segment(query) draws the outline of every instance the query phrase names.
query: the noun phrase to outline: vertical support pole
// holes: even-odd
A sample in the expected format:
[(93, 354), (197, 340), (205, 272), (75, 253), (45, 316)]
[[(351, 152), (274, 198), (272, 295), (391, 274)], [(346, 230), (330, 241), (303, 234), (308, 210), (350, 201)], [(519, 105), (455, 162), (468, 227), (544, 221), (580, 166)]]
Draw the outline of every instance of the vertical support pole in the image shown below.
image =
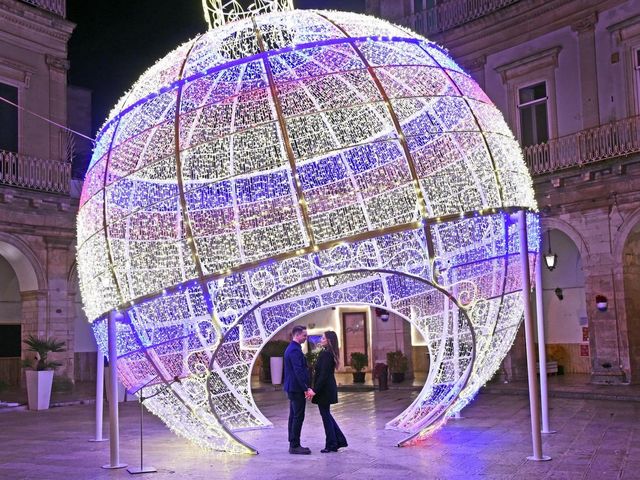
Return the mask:
[(539, 254), (536, 263), (536, 278), (535, 282), (536, 304), (537, 334), (538, 332), (538, 355), (540, 366), (540, 387), (541, 405), (542, 427), (542, 433), (547, 434), (556, 433), (549, 429), (548, 404), (547, 372), (546, 367), (546, 340), (544, 326), (543, 295), (542, 278), (542, 254)]
[(107, 469), (116, 469), (125, 467), (128, 465), (120, 463), (119, 438), (118, 398), (117, 361), (117, 326), (116, 311), (110, 311), (108, 318), (108, 339), (109, 375), (109, 382), (108, 386), (110, 394), (109, 409), (110, 433), (109, 431), (110, 449), (110, 463), (101, 467)]
[(97, 354), (96, 383), (95, 421), (95, 438), (90, 440), (92, 442), (101, 442), (106, 440), (103, 436), (103, 402), (104, 380), (104, 355), (100, 349), (98, 349)]
[(538, 461), (551, 460), (547, 457), (542, 454), (542, 443), (540, 427), (540, 408), (537, 388), (536, 365), (534, 347), (532, 313), (529, 296), (531, 287), (530, 282), (530, 276), (526, 219), (526, 212), (522, 210), (518, 212), (518, 221), (519, 241), (521, 264), (521, 271), (522, 297), (524, 309), (524, 319), (527, 365), (531, 421), (531, 429), (533, 448), (533, 455), (526, 458), (530, 460)]

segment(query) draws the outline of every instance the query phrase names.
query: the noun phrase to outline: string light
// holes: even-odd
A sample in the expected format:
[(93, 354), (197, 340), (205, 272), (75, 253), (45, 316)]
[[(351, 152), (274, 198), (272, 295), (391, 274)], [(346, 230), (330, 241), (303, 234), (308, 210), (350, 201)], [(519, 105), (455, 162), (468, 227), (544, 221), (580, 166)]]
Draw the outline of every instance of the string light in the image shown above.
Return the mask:
[(539, 231), (531, 182), (518, 146), (499, 112), (473, 80), (437, 45), (387, 22), (355, 14), (333, 12), (287, 11), (256, 15), (225, 24), (181, 46), (152, 66), (117, 104), (99, 134), (84, 186), (78, 218), (78, 260), (83, 300), (101, 350), (106, 351), (106, 318), (108, 311), (120, 307), (125, 318), (118, 323), (118, 364), (123, 382), (132, 391), (150, 382), (158, 394), (144, 403), (176, 432), (209, 449), (243, 453), (254, 451), (232, 432), (270, 425), (252, 400), (249, 375), (261, 346), (287, 324), (308, 312), (347, 302), (374, 305), (406, 317), (425, 338), (431, 357), (431, 369), (424, 389), (412, 405), (386, 426), (409, 432), (412, 442), (433, 432), (474, 396), (496, 371), (513, 342), (522, 315), (517, 230), (506, 211), (527, 208), (532, 255), (537, 250)]

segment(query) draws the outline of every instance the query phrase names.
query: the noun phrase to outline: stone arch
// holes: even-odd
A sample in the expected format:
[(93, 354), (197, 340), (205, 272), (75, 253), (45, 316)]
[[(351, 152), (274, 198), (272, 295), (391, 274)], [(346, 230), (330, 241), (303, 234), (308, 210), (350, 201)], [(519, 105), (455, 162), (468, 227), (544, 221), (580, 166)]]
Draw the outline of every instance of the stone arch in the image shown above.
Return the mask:
[(7, 260), (14, 270), (18, 279), (20, 292), (47, 290), (47, 282), (45, 273), (39, 261), (37, 256), (28, 244), (19, 238), (12, 235), (0, 232), (0, 254)]
[(623, 265), (623, 260), (624, 250), (629, 236), (640, 222), (640, 208), (637, 208), (626, 218), (620, 227), (614, 241), (613, 250), (614, 259), (616, 264)]
[[(426, 279), (402, 271), (374, 268), (342, 271), (338, 274), (328, 274), (310, 278), (278, 291), (256, 304), (238, 319), (236, 327), (228, 330), (220, 346), (213, 354), (210, 367), (211, 374), (208, 385), (210, 407), (229, 434), (248, 448), (254, 448), (237, 438), (233, 432), (248, 428), (259, 428), (271, 425), (257, 407), (251, 396), (242, 398), (228, 399), (229, 403), (238, 402), (233, 408), (225, 407), (233, 412), (244, 409), (253, 419), (250, 425), (229, 425), (224, 417), (226, 412), (219, 410), (211, 399), (221, 394), (220, 386), (230, 380), (222, 372), (223, 358), (230, 351), (235, 351), (235, 345), (241, 344), (242, 332), (238, 330), (246, 323), (253, 321), (257, 311), (263, 323), (274, 325), (265, 342), (287, 326), (293, 323), (302, 316), (327, 307), (350, 303), (380, 307), (395, 313), (411, 323), (428, 340), (432, 360), (429, 375), (421, 392), (408, 408), (386, 424), (386, 428), (403, 431), (409, 434), (397, 446), (407, 445), (423, 437), (429, 428), (436, 428), (445, 423), (448, 417), (465, 406), (471, 398), (463, 393), (480, 388), (470, 377), (475, 368), (476, 352), (476, 338), (472, 313), (461, 306), (461, 301), (450, 292)], [(384, 298), (364, 300), (356, 296), (347, 301), (341, 296), (316, 305), (305, 304), (303, 308), (291, 310), (299, 312), (286, 318), (276, 313), (273, 322), (268, 313), (273, 303), (278, 304), (281, 298), (286, 299), (289, 290), (301, 288), (306, 284), (314, 284), (325, 277), (349, 276), (355, 274), (368, 278), (381, 274), (401, 276), (426, 288), (430, 294), (442, 299), (444, 304), (449, 305), (443, 313), (443, 325), (433, 328), (438, 334), (430, 333), (435, 318), (424, 312), (413, 319), (412, 307), (420, 308), (420, 302), (409, 301), (403, 308), (395, 308)], [(437, 378), (445, 371), (444, 362), (451, 366), (465, 355), (468, 361), (453, 374), (449, 372), (446, 383)], [(251, 371), (263, 343), (251, 354), (247, 371)], [(250, 385), (245, 385), (245, 378), (231, 388), (236, 391), (250, 390)], [(459, 318), (449, 318), (455, 309)], [(468, 292), (459, 291), (460, 299)]]
[(543, 256), (548, 250), (548, 233), (550, 232), (552, 251), (558, 255), (556, 268), (550, 271), (543, 264), (541, 292), (543, 300), (542, 305), (545, 327), (545, 349), (550, 360), (557, 361), (558, 365), (566, 373), (586, 374), (591, 373), (590, 355), (586, 355), (582, 347), (585, 333), (584, 328), (589, 326), (587, 305), (585, 301), (587, 288), (585, 262), (585, 246), (575, 242), (576, 236), (570, 236), (572, 232), (577, 234), (573, 228), (568, 231), (548, 226), (544, 230), (541, 246)]
[[(640, 209), (636, 209), (623, 223), (615, 243), (614, 262), (618, 266), (615, 276), (616, 284), (615, 307), (618, 314), (620, 325), (620, 353), (622, 366), (627, 370), (628, 380), (635, 384), (640, 383), (640, 291), (637, 280), (640, 273)], [(623, 358), (628, 355), (628, 359)]]
[(549, 217), (542, 217), (541, 224), (541, 231), (545, 233), (550, 230), (559, 230), (570, 238), (577, 247), (582, 258), (586, 258), (590, 255), (589, 248), (582, 235), (573, 225), (561, 219)]

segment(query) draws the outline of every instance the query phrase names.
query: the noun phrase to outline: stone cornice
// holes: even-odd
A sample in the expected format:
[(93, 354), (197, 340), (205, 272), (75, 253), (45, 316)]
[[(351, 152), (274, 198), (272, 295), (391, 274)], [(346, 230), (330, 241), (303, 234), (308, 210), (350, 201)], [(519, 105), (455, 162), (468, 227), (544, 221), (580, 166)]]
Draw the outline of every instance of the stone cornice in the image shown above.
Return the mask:
[(571, 29), (579, 34), (589, 32), (593, 32), (598, 19), (597, 12), (593, 12), (588, 15), (582, 18), (575, 22), (571, 25)]
[(547, 68), (557, 68), (558, 64), (558, 57), (562, 47), (558, 46), (541, 51), (528, 56), (499, 66), (494, 69), (501, 75), (503, 83), (506, 83), (510, 80), (527, 74), (532, 71), (541, 70)]
[(640, 35), (640, 15), (636, 15), (625, 20), (608, 26), (607, 29), (610, 33), (614, 35), (618, 44), (629, 39)]
[[(74, 23), (26, 4), (13, 0), (0, 0), (0, 22), (20, 28), (25, 28), (31, 31), (42, 34), (46, 36), (62, 42), (65, 48), (75, 27)], [(44, 42), (44, 46), (51, 47)]]
[(467, 71), (474, 71), (485, 68), (486, 63), (486, 55), (479, 55), (479, 56), (465, 60), (463, 65)]
[(51, 68), (59, 70), (64, 72), (68, 71), (70, 67), (70, 63), (68, 59), (55, 56), (54, 55), (46, 54), (45, 57), (46, 64)]
[(29, 88), (32, 75), (36, 72), (36, 69), (30, 66), (15, 61), (0, 57), (0, 72), (6, 77), (23, 84), (25, 88)]

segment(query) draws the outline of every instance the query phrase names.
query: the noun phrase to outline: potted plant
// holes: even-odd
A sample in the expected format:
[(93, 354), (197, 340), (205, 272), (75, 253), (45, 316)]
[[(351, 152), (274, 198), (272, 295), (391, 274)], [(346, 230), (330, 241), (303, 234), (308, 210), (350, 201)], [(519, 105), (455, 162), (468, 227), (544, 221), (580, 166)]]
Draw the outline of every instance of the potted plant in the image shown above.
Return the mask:
[(351, 364), (350, 364), (354, 371), (353, 374), (353, 383), (364, 383), (365, 379), (365, 372), (361, 371), (367, 366), (368, 362), (368, 357), (365, 353), (359, 352), (352, 352), (350, 356)]
[(387, 362), (389, 370), (391, 374), (393, 383), (399, 383), (405, 380), (405, 374), (408, 369), (408, 358), (400, 351), (387, 352)]
[(260, 353), (262, 364), (262, 371), (261, 380), (265, 382), (270, 382), (275, 385), (278, 385), (282, 383), (283, 368), (284, 362), (284, 354), (290, 342), (283, 340), (273, 340), (266, 343)]
[(62, 365), (60, 362), (51, 361), (48, 357), (49, 353), (65, 352), (65, 342), (58, 341), (52, 338), (41, 338), (30, 334), (24, 342), (28, 347), (28, 351), (37, 353), (34, 358), (35, 364), (31, 359), (24, 360), (23, 365), (26, 369), (26, 376), (29, 410), (41, 410), (49, 408), (54, 369)]
[(315, 370), (315, 365), (320, 354), (321, 350), (317, 348), (317, 350), (307, 352), (305, 355), (309, 372), (310, 381), (313, 382)]

